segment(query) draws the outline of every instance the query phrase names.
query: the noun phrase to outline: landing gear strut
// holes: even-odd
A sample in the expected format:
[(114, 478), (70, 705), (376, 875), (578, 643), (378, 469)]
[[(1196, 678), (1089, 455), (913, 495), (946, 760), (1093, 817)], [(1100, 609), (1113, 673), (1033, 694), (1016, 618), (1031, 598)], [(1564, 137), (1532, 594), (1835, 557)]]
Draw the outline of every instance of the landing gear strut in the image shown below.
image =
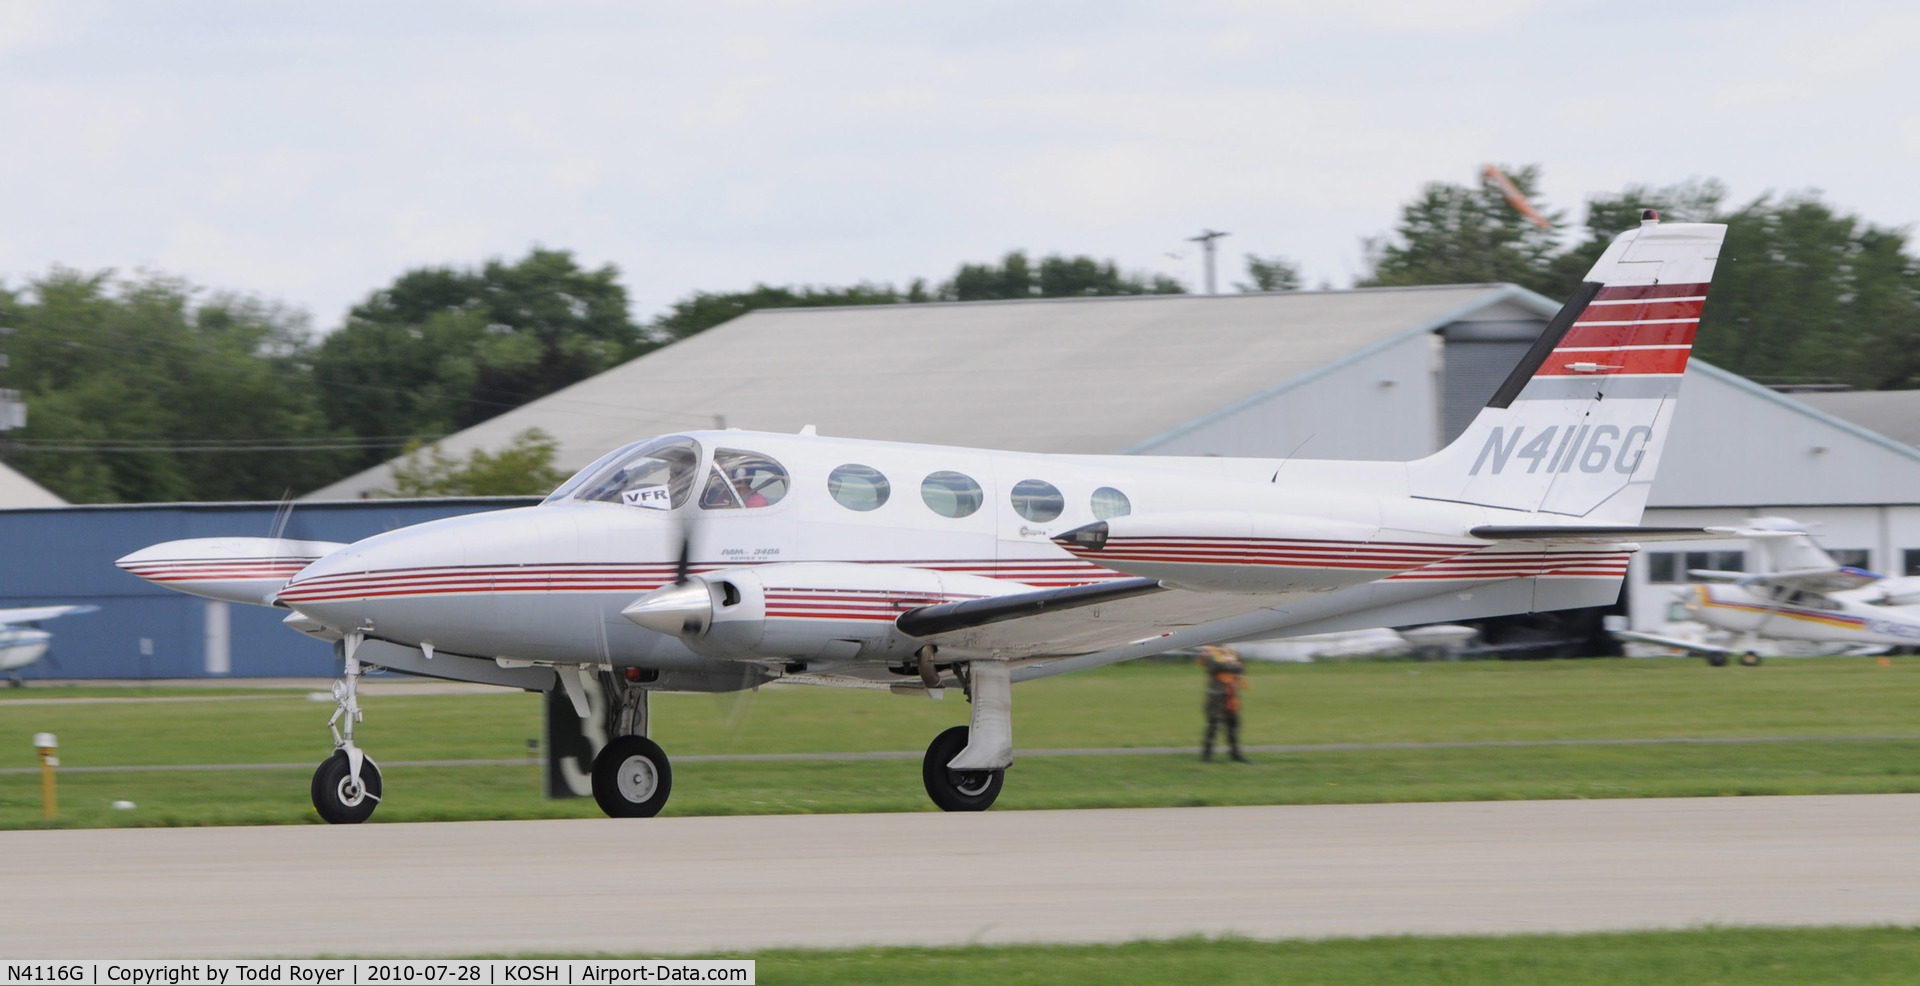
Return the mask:
[(592, 785), (595, 800), (609, 817), (653, 817), (661, 811), (671, 794), (672, 780), (671, 764), (663, 750), (646, 735), (649, 723), (649, 692), (614, 675), (601, 678), (610, 695), (610, 733), (613, 737), (594, 759)]
[(972, 705), (970, 725), (953, 727), (939, 734), (930, 745), (923, 761), (923, 782), (930, 799), (944, 811), (984, 811), (994, 803), (1003, 786), (1005, 772), (1012, 762), (1010, 671), (1005, 663), (975, 660), (958, 670)]
[(335, 752), (317, 768), (313, 777), (311, 792), (313, 805), (323, 819), (331, 824), (351, 824), (363, 822), (371, 815), (381, 799), (382, 787), (379, 769), (354, 743), (354, 727), (364, 718), (357, 701), (357, 684), (363, 671), (356, 653), (363, 636), (359, 633), (349, 633), (339, 646), (344, 659), (343, 677), (332, 685), (336, 708), (328, 724), (335, 738)]

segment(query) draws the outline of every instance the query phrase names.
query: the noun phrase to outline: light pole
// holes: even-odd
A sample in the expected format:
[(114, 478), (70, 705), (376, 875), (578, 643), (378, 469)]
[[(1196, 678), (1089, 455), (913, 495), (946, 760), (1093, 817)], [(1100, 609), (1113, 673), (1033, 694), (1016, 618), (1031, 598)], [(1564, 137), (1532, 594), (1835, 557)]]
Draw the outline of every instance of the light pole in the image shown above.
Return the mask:
[(1215, 240), (1231, 234), (1226, 232), (1203, 229), (1202, 233), (1196, 237), (1188, 238), (1188, 242), (1197, 242), (1202, 245), (1204, 253), (1204, 270), (1206, 293), (1212, 295), (1217, 293), (1215, 274)]

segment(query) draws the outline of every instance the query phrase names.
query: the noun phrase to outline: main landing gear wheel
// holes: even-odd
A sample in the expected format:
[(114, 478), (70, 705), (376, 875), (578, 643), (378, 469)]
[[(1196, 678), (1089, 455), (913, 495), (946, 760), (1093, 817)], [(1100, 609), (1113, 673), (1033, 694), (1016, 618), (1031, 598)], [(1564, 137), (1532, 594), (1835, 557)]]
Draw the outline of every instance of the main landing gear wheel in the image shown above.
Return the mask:
[(343, 750), (338, 750), (317, 768), (312, 779), (311, 796), (314, 807), (323, 819), (332, 824), (357, 824), (365, 821), (378, 805), (382, 791), (381, 774), (372, 760), (363, 760), (358, 785), (353, 780), (348, 754)]
[(1728, 656), (1723, 653), (1709, 653), (1705, 658), (1710, 667), (1725, 667), (1729, 662)]
[(1762, 662), (1761, 658), (1756, 652), (1749, 651), (1742, 653), (1739, 657), (1739, 664), (1746, 667), (1754, 667), (1759, 666)]
[(657, 815), (668, 800), (672, 783), (671, 768), (667, 757), (660, 747), (648, 738), (640, 736), (622, 736), (607, 744), (595, 759), (592, 777), (593, 797), (609, 817), (651, 817)]
[(984, 811), (994, 803), (1003, 786), (1005, 770), (954, 771), (946, 765), (968, 746), (969, 726), (959, 725), (942, 732), (931, 743), (923, 761), (923, 779), (926, 790), (933, 802), (944, 811)]

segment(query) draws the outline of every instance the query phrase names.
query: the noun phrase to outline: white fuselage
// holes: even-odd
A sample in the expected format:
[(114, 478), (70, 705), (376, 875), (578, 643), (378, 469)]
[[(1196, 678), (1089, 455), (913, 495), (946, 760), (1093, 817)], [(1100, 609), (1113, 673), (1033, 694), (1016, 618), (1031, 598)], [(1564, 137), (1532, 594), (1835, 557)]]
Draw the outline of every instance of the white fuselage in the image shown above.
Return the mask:
[(1692, 618), (1713, 627), (1743, 634), (1829, 643), (1920, 646), (1920, 607), (1877, 605), (1855, 597), (1855, 592), (1821, 594), (1789, 592), (1782, 587), (1772, 590), (1780, 595), (1732, 584), (1707, 584), (1688, 587), (1680, 598)]
[[(676, 510), (574, 498), (565, 488), (540, 506), (451, 518), (379, 535), (332, 552), (303, 569), (277, 593), (279, 603), (328, 628), (457, 653), (522, 660), (707, 668), (715, 657), (619, 617), (623, 605), (673, 580), (681, 538), (690, 538), (693, 573), (776, 571), (800, 581), (753, 583), (746, 609), (766, 627), (743, 652), (766, 658), (891, 660), (919, 645), (891, 630), (891, 620), (913, 605), (1126, 578), (1121, 571), (1074, 556), (1051, 537), (1105, 518), (1119, 531), (1128, 515), (1244, 519), (1250, 515), (1300, 519), (1293, 554), (1240, 557), (1169, 555), (1156, 579), (1249, 578), (1237, 605), (1264, 615), (1232, 626), (1235, 637), (1270, 632), (1298, 623), (1442, 594), (1467, 599), (1474, 585), (1525, 578), (1616, 584), (1630, 548), (1616, 545), (1551, 552), (1473, 540), (1468, 528), (1526, 518), (1512, 511), (1407, 497), (1404, 464), (1117, 456), (1054, 456), (750, 432), (700, 432), (698, 479), (712, 476), (715, 454), (745, 450), (782, 467), (791, 480), (777, 501), (761, 507), (702, 508), (700, 483)], [(858, 510), (835, 499), (830, 479), (845, 465), (883, 477), (889, 491), (880, 505)], [(929, 477), (954, 474), (978, 483), (978, 509), (955, 518), (950, 495), (938, 488), (922, 493)], [(1050, 657), (1096, 650), (1113, 642), (1096, 640), (1076, 648), (1046, 647), (1001, 658)], [(1033, 489), (1032, 480), (1058, 491), (1058, 501), (1027, 496), (1024, 517), (1014, 492)]]
[(50, 647), (51, 634), (46, 631), (22, 627), (0, 626), (0, 671), (10, 672), (29, 666), (43, 657)]

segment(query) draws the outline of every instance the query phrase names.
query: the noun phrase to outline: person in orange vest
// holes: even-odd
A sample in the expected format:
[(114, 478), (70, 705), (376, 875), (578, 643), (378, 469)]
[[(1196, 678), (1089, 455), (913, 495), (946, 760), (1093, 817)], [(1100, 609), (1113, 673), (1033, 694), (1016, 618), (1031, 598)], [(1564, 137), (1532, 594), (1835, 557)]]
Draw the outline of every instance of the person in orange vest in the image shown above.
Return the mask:
[(1214, 646), (1201, 647), (1198, 662), (1207, 675), (1207, 690), (1204, 708), (1207, 722), (1201, 754), (1201, 761), (1211, 761), (1216, 730), (1223, 726), (1231, 759), (1242, 764), (1247, 762), (1240, 749), (1239, 737), (1241, 692), (1246, 686), (1243, 664), (1238, 654), (1230, 648)]

